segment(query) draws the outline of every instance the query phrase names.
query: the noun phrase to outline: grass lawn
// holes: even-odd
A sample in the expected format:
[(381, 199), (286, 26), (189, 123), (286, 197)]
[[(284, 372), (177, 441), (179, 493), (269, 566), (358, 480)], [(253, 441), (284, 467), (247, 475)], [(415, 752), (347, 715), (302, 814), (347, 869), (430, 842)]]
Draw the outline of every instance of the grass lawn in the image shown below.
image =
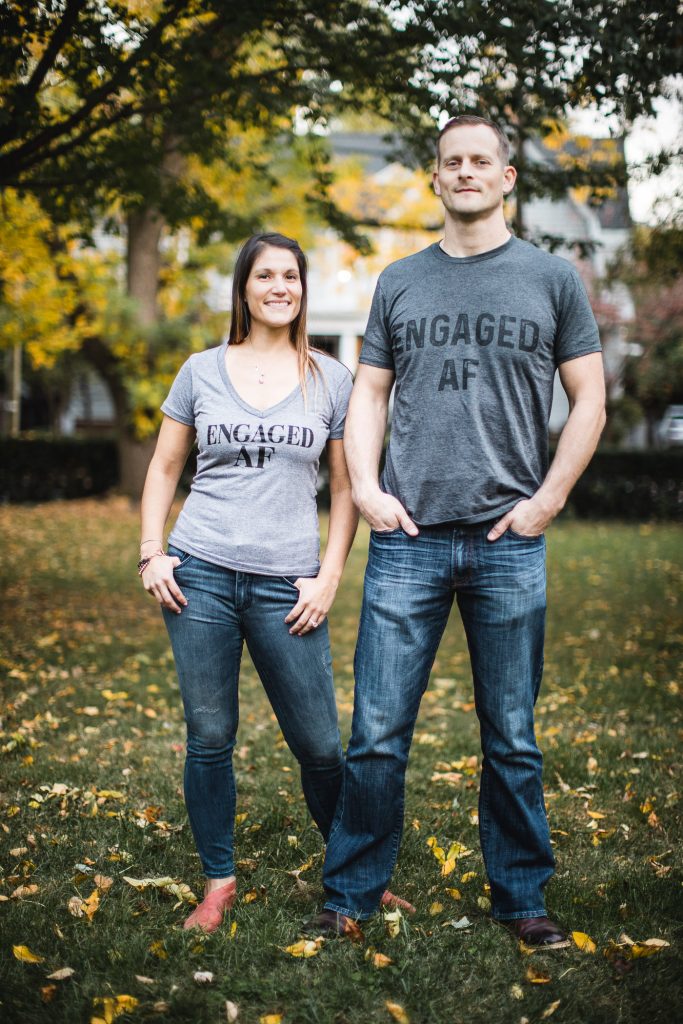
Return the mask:
[[(137, 516), (121, 498), (1, 509), (3, 615), (0, 619), (0, 663), (4, 692), (0, 756), (0, 1020), (12, 1023), (146, 1020), (220, 1022), (236, 1019), (241, 1024), (359, 1024), (408, 1020), (415, 1024), (513, 1024), (542, 1022), (672, 1022), (683, 1015), (683, 968), (681, 812), (680, 548), (683, 535), (678, 527), (561, 522), (549, 534), (549, 612), (545, 678), (536, 718), (545, 760), (546, 797), (558, 869), (547, 893), (550, 910), (572, 930), (588, 935), (596, 947), (527, 955), (487, 916), (488, 899), (477, 837), (478, 737), (465, 644), (456, 615), (447, 631), (418, 722), (409, 773), (405, 836), (392, 888), (418, 905), (418, 913), (394, 927), (379, 916), (363, 926), (364, 942), (328, 941), (309, 958), (296, 958), (285, 950), (298, 939), (300, 922), (320, 905), (321, 842), (305, 811), (296, 770), (248, 660), (243, 667), (240, 736), (237, 750), (239, 902), (222, 929), (204, 940), (182, 931), (185, 889), (135, 888), (124, 880), (169, 877), (199, 894), (202, 882), (182, 799), (183, 725), (172, 660), (160, 616), (136, 578)], [(330, 622), (343, 735), (347, 737), (352, 705), (352, 660), (368, 532), (361, 528)], [(468, 850), (444, 866), (434, 853), (456, 841)], [(69, 978), (48, 977), (65, 967), (74, 970)], [(194, 979), (199, 971), (214, 974), (211, 983)]]

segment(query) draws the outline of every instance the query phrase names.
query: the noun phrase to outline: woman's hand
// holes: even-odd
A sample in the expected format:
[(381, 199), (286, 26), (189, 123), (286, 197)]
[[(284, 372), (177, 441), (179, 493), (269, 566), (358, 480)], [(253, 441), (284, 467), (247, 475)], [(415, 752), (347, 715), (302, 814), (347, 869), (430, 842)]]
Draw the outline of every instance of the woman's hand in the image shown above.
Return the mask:
[(285, 623), (293, 623), (289, 631), (293, 635), (304, 635), (317, 627), (324, 621), (336, 595), (337, 583), (319, 576), (314, 578), (299, 577), (295, 582), (300, 594), (299, 599), (285, 619)]
[(145, 590), (156, 598), (161, 606), (180, 614), (182, 609), (179, 605), (187, 606), (188, 602), (175, 581), (173, 571), (180, 561), (178, 557), (159, 554), (153, 557), (144, 570), (141, 577)]

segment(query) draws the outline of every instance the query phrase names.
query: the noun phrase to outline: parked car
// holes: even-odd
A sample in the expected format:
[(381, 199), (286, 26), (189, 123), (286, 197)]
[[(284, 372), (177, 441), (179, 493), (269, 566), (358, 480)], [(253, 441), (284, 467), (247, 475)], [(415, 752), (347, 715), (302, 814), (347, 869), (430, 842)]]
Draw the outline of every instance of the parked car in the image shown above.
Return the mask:
[(667, 408), (659, 425), (658, 432), (659, 440), (663, 447), (670, 447), (683, 445), (683, 405), (672, 405)]

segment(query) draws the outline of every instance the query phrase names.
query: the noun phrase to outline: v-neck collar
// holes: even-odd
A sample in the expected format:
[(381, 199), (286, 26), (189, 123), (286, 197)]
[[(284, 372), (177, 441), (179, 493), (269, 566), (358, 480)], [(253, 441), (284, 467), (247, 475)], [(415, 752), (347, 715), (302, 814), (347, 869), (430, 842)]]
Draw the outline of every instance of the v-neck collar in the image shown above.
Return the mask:
[[(218, 350), (218, 366), (221, 377), (226, 388), (232, 399), (244, 409), (253, 415), (264, 418), (276, 412), (290, 403), (302, 392), (298, 383), (295, 388), (278, 402), (273, 405), (261, 410), (249, 404), (240, 394), (234, 386), (227, 371), (226, 355), (228, 347), (227, 338)], [(307, 381), (310, 374), (310, 370), (307, 375)]]

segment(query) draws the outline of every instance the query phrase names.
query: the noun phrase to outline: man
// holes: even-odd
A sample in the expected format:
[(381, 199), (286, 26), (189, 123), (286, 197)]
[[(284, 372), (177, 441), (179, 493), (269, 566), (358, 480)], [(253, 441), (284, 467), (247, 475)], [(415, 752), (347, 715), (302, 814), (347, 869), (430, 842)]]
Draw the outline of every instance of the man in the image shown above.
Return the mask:
[[(543, 891), (554, 869), (543, 795), (541, 754), (535, 742), (533, 710), (542, 676), (545, 609), (545, 530), (565, 504), (568, 494), (594, 452), (604, 421), (604, 380), (597, 327), (578, 274), (568, 262), (509, 235), (502, 204), (517, 179), (501, 127), (482, 118), (462, 116), (449, 121), (439, 135), (433, 185), (445, 208), (444, 241), (391, 265), (379, 276), (346, 423), (345, 448), (356, 502), (372, 529), (355, 666), (355, 707), (343, 787), (324, 863), (325, 909), (312, 923), (313, 930), (340, 934), (375, 911), (392, 872), (402, 832), (405, 771), (418, 708), (455, 597), (468, 640), (483, 754), (479, 809), (480, 839), (491, 888), (492, 914), (529, 945), (566, 945), (563, 930), (546, 916)], [(569, 399), (570, 413), (549, 470), (547, 427), (556, 367)], [(390, 393), (396, 383), (391, 439), (380, 485), (378, 475)]]

